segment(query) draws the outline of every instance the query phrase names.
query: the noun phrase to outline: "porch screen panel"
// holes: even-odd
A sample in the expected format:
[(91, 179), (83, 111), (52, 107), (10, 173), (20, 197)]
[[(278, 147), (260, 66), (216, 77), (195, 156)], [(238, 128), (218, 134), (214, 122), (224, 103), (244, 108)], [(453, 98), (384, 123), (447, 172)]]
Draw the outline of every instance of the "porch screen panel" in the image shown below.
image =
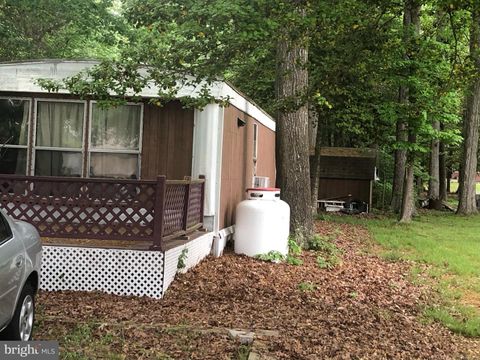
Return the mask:
[(27, 160), (28, 132), (28, 122), (30, 110), (30, 100), (9, 98), (7, 99), (0, 99), (0, 173), (7, 174), (26, 174)]
[(101, 108), (95, 102), (92, 106), (90, 153), (90, 161), (89, 172), (91, 177), (122, 178), (134, 179), (139, 178), (139, 166), (140, 146), (141, 124), (141, 115), (142, 107), (138, 105), (124, 105), (113, 108)]
[(82, 150), (84, 126), (84, 117), (85, 108), (84, 103), (72, 102), (67, 102), (39, 101), (37, 104), (37, 118), (35, 152), (35, 175), (44, 176), (69, 176), (80, 177), (82, 174)]

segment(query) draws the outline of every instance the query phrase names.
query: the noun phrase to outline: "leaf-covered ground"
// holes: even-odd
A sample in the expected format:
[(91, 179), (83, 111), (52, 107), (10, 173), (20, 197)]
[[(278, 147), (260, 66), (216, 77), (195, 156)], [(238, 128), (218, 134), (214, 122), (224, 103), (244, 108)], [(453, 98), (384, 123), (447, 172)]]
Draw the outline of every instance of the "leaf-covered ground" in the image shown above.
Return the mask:
[(431, 296), (429, 288), (411, 285), (409, 272), (410, 264), (403, 262), (386, 262), (365, 251), (369, 238), (368, 231), (357, 225), (317, 222), (318, 232), (324, 234), (337, 233), (336, 245), (343, 250), (341, 263), (331, 270), (318, 268), (315, 253), (305, 251), (302, 257), (304, 265), (273, 264), (231, 254), (218, 258), (209, 258), (188, 273), (176, 279), (163, 300), (115, 296), (98, 293), (41, 293), (38, 301), (40, 310), (36, 339), (59, 339), (65, 358), (80, 359), (87, 358), (221, 359), (242, 358), (245, 349), (226, 335), (225, 328), (248, 329), (255, 332), (262, 330), (277, 330), (279, 335), (262, 337), (263, 350), (256, 350), (277, 359), (387, 359), (480, 359), (479, 341), (466, 339), (451, 333), (440, 325), (422, 321), (421, 310)]

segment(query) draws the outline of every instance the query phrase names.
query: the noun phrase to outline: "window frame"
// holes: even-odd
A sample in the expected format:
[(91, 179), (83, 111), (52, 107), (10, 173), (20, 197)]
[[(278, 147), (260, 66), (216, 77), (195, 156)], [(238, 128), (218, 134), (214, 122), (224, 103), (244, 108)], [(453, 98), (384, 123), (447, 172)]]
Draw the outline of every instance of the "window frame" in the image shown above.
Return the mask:
[(0, 96), (0, 100), (15, 100), (28, 101), (29, 103), (28, 107), (27, 128), (27, 144), (25, 145), (6, 144), (2, 145), (4, 148), (21, 149), (26, 149), (26, 158), (25, 175), (29, 175), (29, 162), (32, 155), (31, 144), (32, 128), (32, 124), (31, 119), (33, 111), (33, 103), (32, 98), (26, 97), (4, 96)]
[(258, 159), (258, 143), (259, 137), (258, 124), (254, 123), (253, 126), (253, 159), (255, 163)]
[(126, 149), (122, 150), (112, 149), (95, 149), (91, 147), (92, 139), (93, 111), (94, 104), (99, 102), (95, 100), (91, 100), (90, 102), (88, 118), (88, 141), (87, 139), (86, 153), (87, 159), (86, 174), (82, 177), (91, 178), (90, 172), (91, 164), (91, 153), (112, 154), (122, 154), (137, 155), (138, 162), (137, 167), (138, 178), (141, 179), (141, 164), (142, 156), (143, 134), (144, 102), (127, 102), (119, 106), (140, 106), (139, 139), (138, 150), (132, 150)]
[[(34, 101), (35, 103), (33, 117), (33, 122), (32, 126), (35, 130), (33, 134), (31, 146), (31, 162), (30, 175), (35, 176), (35, 171), (36, 151), (39, 150), (51, 151), (68, 152), (81, 153), (82, 162), (81, 171), (81, 178), (85, 177), (84, 161), (85, 157), (85, 132), (87, 128), (87, 111), (88, 101), (84, 100), (68, 99), (42, 98), (35, 98)], [(42, 146), (37, 146), (36, 143), (37, 136), (38, 110), (38, 102), (48, 102), (71, 103), (83, 103), (84, 107), (83, 115), (82, 134), (82, 143), (80, 148), (78, 149), (60, 147)]]

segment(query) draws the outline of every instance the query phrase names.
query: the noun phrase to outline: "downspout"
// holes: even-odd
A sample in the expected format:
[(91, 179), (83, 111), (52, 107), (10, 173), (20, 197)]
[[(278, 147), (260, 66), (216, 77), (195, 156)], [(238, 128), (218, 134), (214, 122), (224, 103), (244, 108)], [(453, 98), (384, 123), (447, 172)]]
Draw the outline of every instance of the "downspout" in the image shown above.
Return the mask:
[(215, 235), (214, 235), (212, 252), (215, 257), (218, 257), (222, 255), (226, 244), (226, 237), (222, 236), (220, 232), (220, 219), (221, 197), (221, 183), (222, 171), (223, 149), (223, 142), (224, 120), (224, 107), (219, 106), (218, 111), (218, 119), (217, 117), (218, 125), (217, 147), (216, 162), (216, 177), (215, 181), (216, 197), (216, 201), (214, 223), (214, 229)]

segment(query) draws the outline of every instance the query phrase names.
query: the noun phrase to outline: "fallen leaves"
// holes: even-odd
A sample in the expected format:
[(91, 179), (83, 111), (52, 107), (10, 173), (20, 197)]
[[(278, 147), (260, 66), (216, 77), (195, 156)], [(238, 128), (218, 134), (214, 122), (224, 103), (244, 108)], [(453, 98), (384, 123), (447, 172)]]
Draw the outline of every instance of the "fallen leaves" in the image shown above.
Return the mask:
[[(438, 324), (422, 324), (419, 320), (421, 307), (428, 298), (429, 289), (412, 285), (408, 280), (409, 264), (404, 262), (389, 263), (362, 251), (369, 236), (366, 230), (357, 226), (318, 222), (317, 229), (323, 236), (337, 232), (336, 245), (343, 250), (342, 263), (331, 269), (319, 269), (315, 253), (305, 252), (300, 257), (305, 263), (301, 266), (266, 263), (247, 257), (228, 254), (220, 258), (209, 258), (194, 269), (176, 279), (163, 300), (115, 296), (98, 293), (77, 293), (71, 292), (41, 293), (38, 302), (42, 308), (37, 337), (43, 339), (61, 338), (76, 330), (74, 325), (97, 323), (92, 334), (91, 346), (99, 346), (105, 334), (109, 334), (109, 347), (128, 358), (142, 359), (152, 357), (182, 359), (218, 359), (235, 357), (238, 345), (224, 334), (205, 331), (211, 328), (234, 328), (278, 331), (278, 336), (269, 338), (263, 351), (277, 359), (320, 359), (327, 358), (350, 359), (404, 359), (441, 359), (466, 358), (466, 347), (478, 346), (478, 342), (468, 341), (453, 335)], [(302, 291), (298, 284), (310, 284), (308, 291)]]

